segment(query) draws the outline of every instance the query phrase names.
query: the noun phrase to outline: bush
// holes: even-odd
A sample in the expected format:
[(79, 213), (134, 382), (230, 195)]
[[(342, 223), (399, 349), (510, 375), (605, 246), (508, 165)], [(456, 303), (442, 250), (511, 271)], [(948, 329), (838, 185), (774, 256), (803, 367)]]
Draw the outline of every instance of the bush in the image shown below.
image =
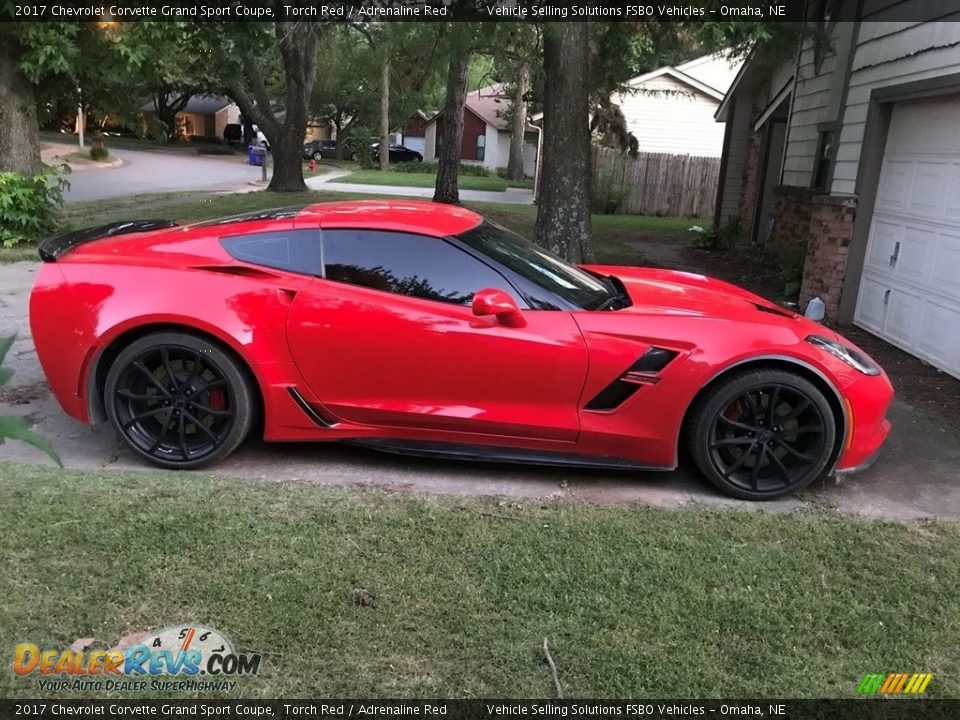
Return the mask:
[(11, 247), (23, 242), (35, 241), (54, 230), (59, 209), (63, 204), (63, 190), (70, 184), (53, 169), (46, 169), (32, 176), (11, 172), (0, 172), (0, 241), (4, 247)]
[(370, 129), (366, 127), (353, 127), (346, 139), (346, 144), (350, 147), (355, 148), (354, 153), (354, 160), (360, 165), (361, 169), (369, 170), (374, 168), (373, 156), (370, 139), (372, 133)]
[(628, 189), (623, 178), (623, 164), (609, 164), (602, 167), (592, 188), (591, 206), (594, 213), (610, 215), (619, 213), (628, 194)]
[(104, 160), (109, 157), (109, 150), (105, 147), (102, 146), (98, 148), (92, 148), (90, 151), (90, 156), (93, 160), (98, 161)]
[[(62, 467), (61, 460), (49, 442), (44, 438), (33, 431), (23, 418), (12, 416), (0, 416), (0, 446), (4, 443), (6, 439), (14, 439), (28, 443), (43, 451)], [(0, 338), (0, 387), (6, 384), (13, 375), (13, 370), (2, 367), (3, 362), (14, 341), (14, 337)]]
[(730, 216), (726, 224), (719, 228), (713, 227), (707, 232), (699, 235), (695, 241), (697, 245), (711, 251), (722, 252), (727, 252), (733, 249), (743, 238), (744, 233), (741, 221), (738, 216)]
[(391, 169), (395, 172), (421, 174), (435, 174), (439, 168), (436, 162), (402, 162), (391, 166)]

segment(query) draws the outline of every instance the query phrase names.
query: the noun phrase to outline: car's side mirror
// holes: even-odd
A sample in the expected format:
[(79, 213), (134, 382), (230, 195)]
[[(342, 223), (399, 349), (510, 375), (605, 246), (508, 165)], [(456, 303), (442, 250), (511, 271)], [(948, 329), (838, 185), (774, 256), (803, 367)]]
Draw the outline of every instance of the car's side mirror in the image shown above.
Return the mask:
[(473, 314), (477, 316), (485, 316), (494, 315), (501, 324), (510, 327), (524, 327), (526, 323), (521, 310), (512, 296), (505, 291), (493, 288), (487, 288), (478, 291), (474, 296), (472, 303)]

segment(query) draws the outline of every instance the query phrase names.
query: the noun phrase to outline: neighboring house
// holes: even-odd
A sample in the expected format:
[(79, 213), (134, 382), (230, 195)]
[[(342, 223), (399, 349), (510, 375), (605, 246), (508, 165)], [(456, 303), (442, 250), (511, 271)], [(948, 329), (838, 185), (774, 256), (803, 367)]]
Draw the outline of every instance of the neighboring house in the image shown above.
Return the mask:
[(724, 129), (715, 120), (714, 115), (742, 65), (742, 60), (732, 60), (721, 54), (712, 54), (673, 66), (663, 67), (629, 80), (622, 89), (611, 95), (611, 102), (619, 106), (625, 117), (628, 130), (637, 138), (640, 152), (719, 157), (722, 153)]
[[(510, 133), (508, 117), (512, 102), (503, 85), (496, 84), (468, 92), (465, 103), (464, 124), (460, 156), (463, 161), (481, 164), (490, 169), (506, 168), (509, 159)], [(427, 121), (424, 128), (424, 160), (433, 162), (437, 156), (437, 144), (442, 132), (444, 116), (442, 110)], [(538, 143), (538, 130), (528, 125), (523, 153), (525, 174), (532, 177), (535, 172)]]
[[(186, 137), (200, 136), (222, 138), (224, 128), (227, 124), (240, 123), (240, 110), (228, 97), (208, 95), (196, 95), (191, 97), (184, 109), (175, 116), (182, 135)], [(151, 100), (140, 108), (142, 112), (156, 112), (155, 102)]]
[(431, 116), (419, 109), (406, 125), (397, 133), (395, 142), (417, 152), (426, 157), (426, 128)]
[(811, 41), (779, 66), (749, 58), (718, 111), (717, 119), (727, 123), (715, 216), (718, 225), (736, 217), (749, 237), (784, 257), (795, 254), (803, 259), (802, 304), (819, 295), (826, 303), (828, 321), (853, 322), (956, 377), (960, 377), (960, 22), (888, 22), (897, 12), (919, 7), (917, 3), (826, 0), (818, 3), (819, 16), (810, 18), (830, 41)]

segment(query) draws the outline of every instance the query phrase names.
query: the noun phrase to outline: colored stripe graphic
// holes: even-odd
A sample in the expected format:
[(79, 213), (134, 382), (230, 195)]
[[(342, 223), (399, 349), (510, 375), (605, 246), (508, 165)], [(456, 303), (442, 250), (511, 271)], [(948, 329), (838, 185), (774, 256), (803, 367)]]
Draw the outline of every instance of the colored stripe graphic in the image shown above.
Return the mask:
[(888, 695), (909, 694), (923, 694), (933, 677), (933, 673), (869, 673), (864, 675), (856, 690), (856, 694), (884, 694)]

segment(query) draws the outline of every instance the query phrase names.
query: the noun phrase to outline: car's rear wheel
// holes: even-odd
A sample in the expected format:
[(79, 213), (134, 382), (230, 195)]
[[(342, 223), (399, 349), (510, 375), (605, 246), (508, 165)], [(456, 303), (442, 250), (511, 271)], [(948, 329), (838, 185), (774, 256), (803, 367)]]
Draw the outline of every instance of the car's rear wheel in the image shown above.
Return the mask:
[(104, 396), (108, 417), (123, 441), (134, 453), (161, 467), (187, 469), (212, 464), (224, 458), (236, 449), (249, 432), (255, 416), (255, 394), (247, 373), (237, 360), (218, 346), (199, 337), (185, 333), (161, 332), (138, 339), (121, 351), (111, 366), (106, 379)]
[(823, 473), (832, 455), (836, 440), (836, 423), (829, 402), (820, 389), (804, 377), (784, 370), (762, 369), (739, 373), (722, 380), (702, 398), (694, 409), (688, 426), (691, 455), (701, 472), (718, 488), (735, 497), (753, 500), (774, 499), (797, 491), (807, 486)]

